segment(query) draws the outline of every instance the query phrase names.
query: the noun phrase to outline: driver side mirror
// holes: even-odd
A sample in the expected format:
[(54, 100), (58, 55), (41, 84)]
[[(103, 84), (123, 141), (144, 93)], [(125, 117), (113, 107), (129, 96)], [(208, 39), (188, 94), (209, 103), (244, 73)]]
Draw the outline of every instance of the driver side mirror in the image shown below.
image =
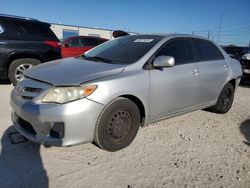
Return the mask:
[(175, 61), (174, 57), (170, 56), (158, 56), (158, 58), (157, 56), (153, 62), (153, 66), (157, 68), (157, 67), (160, 68), (167, 67), (171, 67), (175, 65)]

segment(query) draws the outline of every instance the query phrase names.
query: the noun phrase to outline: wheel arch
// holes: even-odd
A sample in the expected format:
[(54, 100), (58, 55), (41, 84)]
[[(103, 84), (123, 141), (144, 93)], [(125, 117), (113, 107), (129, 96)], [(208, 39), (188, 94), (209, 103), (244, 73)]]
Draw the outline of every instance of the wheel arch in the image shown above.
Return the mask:
[(233, 85), (234, 89), (236, 88), (236, 79), (231, 79), (231, 80), (227, 82), (230, 83)]
[(144, 105), (142, 101), (137, 97), (133, 95), (129, 94), (124, 94), (126, 95), (122, 95), (118, 96), (121, 97), (126, 98), (130, 100), (136, 104), (140, 112), (141, 118), (141, 127), (143, 127), (145, 123), (145, 118), (146, 114)]
[(219, 91), (217, 98), (218, 98), (220, 94), (225, 86), (225, 85), (229, 83), (233, 85), (234, 89), (236, 89), (236, 80), (238, 79), (232, 78), (231, 78), (227, 80), (224, 85), (223, 84)]
[(43, 62), (43, 60), (42, 56), (38, 54), (28, 53), (13, 53), (9, 54), (7, 63), (6, 64), (7, 71), (9, 69), (10, 65), (14, 60), (26, 58), (36, 59), (42, 62)]

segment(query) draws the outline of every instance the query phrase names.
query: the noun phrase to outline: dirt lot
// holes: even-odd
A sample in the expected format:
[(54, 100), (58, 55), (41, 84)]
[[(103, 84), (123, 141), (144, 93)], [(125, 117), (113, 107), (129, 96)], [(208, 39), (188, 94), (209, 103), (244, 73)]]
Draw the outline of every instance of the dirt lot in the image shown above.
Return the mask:
[(237, 90), (234, 103), (230, 112), (224, 115), (215, 114), (204, 111), (198, 111), (157, 123), (149, 126), (140, 130), (134, 142), (127, 148), (115, 153), (106, 152), (90, 144), (59, 148), (55, 147), (46, 148), (42, 146), (28, 142), (28, 141), (13, 145), (8, 138), (7, 134), (12, 132), (10, 116), (9, 95), (12, 86), (8, 85), (0, 85), (0, 135), (1, 139), (0, 166), (0, 187), (96, 187), (105, 187), (109, 188), (114, 187), (132, 188), (143, 187), (188, 187), (250, 187), (250, 88), (245, 87), (241, 87)]

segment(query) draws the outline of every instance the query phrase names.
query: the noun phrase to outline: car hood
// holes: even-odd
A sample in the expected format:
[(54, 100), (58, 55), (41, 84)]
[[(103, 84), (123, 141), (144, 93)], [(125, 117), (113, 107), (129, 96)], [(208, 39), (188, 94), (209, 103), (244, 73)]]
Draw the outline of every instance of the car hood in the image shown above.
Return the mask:
[(28, 70), (23, 74), (28, 77), (34, 79), (52, 84), (56, 86), (63, 85), (78, 85), (82, 83), (101, 78), (117, 74), (123, 71), (126, 65), (111, 64), (100, 62), (91, 61), (78, 58), (67, 58), (64, 59), (48, 62), (34, 67)]

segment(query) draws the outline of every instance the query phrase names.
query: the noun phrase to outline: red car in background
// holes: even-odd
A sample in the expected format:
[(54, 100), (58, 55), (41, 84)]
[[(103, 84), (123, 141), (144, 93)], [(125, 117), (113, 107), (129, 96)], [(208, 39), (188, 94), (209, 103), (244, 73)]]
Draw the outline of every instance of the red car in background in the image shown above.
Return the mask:
[(105, 42), (109, 40), (108, 39), (100, 38), (101, 37), (83, 36), (74, 36), (64, 39), (62, 42), (61, 53), (63, 58), (69, 57), (73, 57), (78, 56), (82, 54), (96, 46)]

